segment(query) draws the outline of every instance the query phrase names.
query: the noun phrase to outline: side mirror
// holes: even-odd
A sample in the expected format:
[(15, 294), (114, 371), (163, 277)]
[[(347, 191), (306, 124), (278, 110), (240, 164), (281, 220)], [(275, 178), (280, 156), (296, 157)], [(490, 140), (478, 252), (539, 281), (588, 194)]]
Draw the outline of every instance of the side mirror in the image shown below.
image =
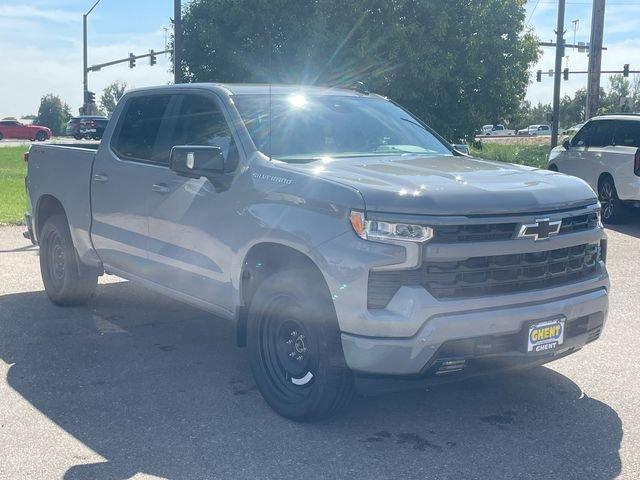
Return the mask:
[(225, 160), (221, 148), (217, 146), (174, 146), (171, 150), (169, 163), (170, 169), (180, 175), (194, 178), (207, 177), (207, 178), (224, 174), (225, 172)]
[(565, 149), (565, 150), (569, 150), (570, 146), (570, 139), (567, 137), (566, 136), (563, 140), (562, 145)]

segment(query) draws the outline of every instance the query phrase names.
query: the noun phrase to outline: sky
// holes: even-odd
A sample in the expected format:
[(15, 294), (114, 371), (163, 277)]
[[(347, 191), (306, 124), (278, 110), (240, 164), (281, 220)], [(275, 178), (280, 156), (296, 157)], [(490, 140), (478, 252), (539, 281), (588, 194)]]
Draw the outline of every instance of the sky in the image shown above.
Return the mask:
[[(55, 93), (68, 103), (75, 114), (82, 101), (82, 14), (92, 6), (95, 0), (0, 0), (0, 118), (37, 113), (40, 97), (48, 93)], [(88, 18), (89, 65), (126, 57), (131, 52), (138, 54), (147, 53), (149, 49), (163, 50), (173, 11), (173, 0), (102, 0)], [(607, 0), (604, 37), (603, 69), (620, 69), (628, 62), (632, 69), (640, 69), (640, 0)], [(89, 73), (89, 88), (98, 97), (105, 86), (115, 80), (124, 81), (131, 87), (137, 87), (169, 83), (172, 78), (167, 56), (159, 56), (157, 65), (151, 67), (146, 59), (138, 60), (136, 68), (130, 69), (127, 63)], [(543, 41), (553, 40), (557, 13), (557, 0), (528, 0), (527, 5), (527, 26)], [(567, 0), (566, 25), (566, 42), (574, 42), (574, 20), (578, 20), (575, 41), (589, 42), (591, 15), (591, 0)], [(544, 74), (542, 83), (535, 82), (535, 70), (547, 70), (554, 67), (554, 50), (544, 47), (539, 63), (531, 68), (533, 83), (528, 87), (527, 98), (533, 102), (551, 103), (553, 79)], [(573, 70), (587, 70), (587, 54), (567, 49), (568, 58), (562, 64)], [(586, 75), (574, 75), (562, 83), (562, 94), (571, 94), (586, 85)], [(603, 86), (608, 80), (603, 75)]]

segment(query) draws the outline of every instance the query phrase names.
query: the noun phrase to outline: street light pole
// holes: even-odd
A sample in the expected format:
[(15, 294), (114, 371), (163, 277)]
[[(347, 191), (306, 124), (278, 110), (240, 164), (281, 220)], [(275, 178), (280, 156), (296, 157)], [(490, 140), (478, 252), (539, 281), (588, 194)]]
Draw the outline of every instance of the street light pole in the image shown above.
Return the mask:
[(87, 17), (98, 4), (102, 0), (96, 0), (92, 7), (83, 15), (83, 110), (86, 115), (87, 108), (87, 103), (88, 81), (88, 67), (87, 26)]

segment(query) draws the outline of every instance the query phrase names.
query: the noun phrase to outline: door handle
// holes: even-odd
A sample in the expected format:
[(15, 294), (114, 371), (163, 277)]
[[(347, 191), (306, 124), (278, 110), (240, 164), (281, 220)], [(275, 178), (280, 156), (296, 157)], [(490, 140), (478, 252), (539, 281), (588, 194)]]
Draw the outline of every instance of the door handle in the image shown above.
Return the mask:
[(160, 183), (162, 184), (154, 184), (152, 187), (152, 191), (157, 193), (164, 194), (168, 193), (170, 192), (170, 188), (165, 184)]
[(97, 182), (102, 183), (106, 183), (108, 180), (108, 176), (104, 174), (95, 174), (93, 177), (94, 181)]

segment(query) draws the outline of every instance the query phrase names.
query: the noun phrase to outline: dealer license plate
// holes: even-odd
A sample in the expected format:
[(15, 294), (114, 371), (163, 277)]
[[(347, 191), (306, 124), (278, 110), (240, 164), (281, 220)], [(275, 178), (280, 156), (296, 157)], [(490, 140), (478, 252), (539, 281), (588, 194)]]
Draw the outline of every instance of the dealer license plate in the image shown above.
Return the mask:
[(540, 353), (554, 350), (564, 343), (565, 329), (565, 318), (556, 318), (549, 320), (542, 321), (530, 325), (528, 333), (528, 341), (527, 352)]

